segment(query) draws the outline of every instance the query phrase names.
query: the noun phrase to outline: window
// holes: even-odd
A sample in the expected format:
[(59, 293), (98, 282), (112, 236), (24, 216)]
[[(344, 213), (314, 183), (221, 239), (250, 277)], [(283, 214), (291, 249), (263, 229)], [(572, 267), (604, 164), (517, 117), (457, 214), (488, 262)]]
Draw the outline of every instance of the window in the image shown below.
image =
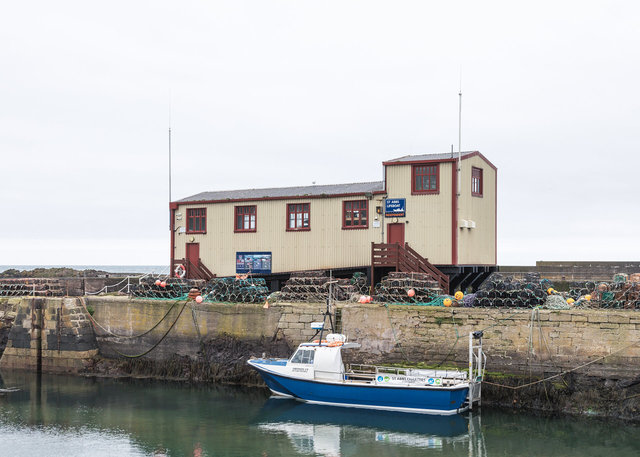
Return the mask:
[(287, 204), (287, 230), (310, 230), (310, 203), (304, 203), (302, 204)]
[(343, 201), (343, 229), (347, 229), (368, 228), (368, 200), (361, 200), (357, 201)]
[(439, 189), (439, 167), (438, 163), (433, 165), (414, 165), (412, 171), (412, 193), (417, 194), (438, 193)]
[(472, 179), (471, 183), (472, 195), (473, 196), (483, 197), (483, 170), (479, 168), (472, 167)]
[(299, 349), (294, 355), (291, 359), (291, 363), (313, 364), (314, 360), (315, 351), (311, 350), (307, 350)]
[(196, 208), (194, 209), (187, 209), (187, 233), (206, 233), (206, 208)]
[(235, 206), (235, 232), (256, 232), (256, 204), (251, 206)]

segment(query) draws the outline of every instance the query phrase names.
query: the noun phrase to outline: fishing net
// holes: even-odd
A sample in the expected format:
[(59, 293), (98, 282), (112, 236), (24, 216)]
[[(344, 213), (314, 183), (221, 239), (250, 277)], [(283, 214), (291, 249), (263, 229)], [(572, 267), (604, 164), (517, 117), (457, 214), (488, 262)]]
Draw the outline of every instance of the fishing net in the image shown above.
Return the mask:
[(620, 279), (629, 279), (629, 275), (617, 274), (612, 282), (599, 282), (589, 281), (573, 282), (569, 291), (568, 296), (576, 301), (576, 305), (585, 308), (614, 309), (640, 309), (640, 277), (637, 275), (631, 275), (631, 280), (621, 281)]
[(0, 297), (27, 296), (25, 295), (34, 296), (46, 297), (53, 296), (63, 296), (64, 292), (63, 288), (59, 281), (54, 279), (4, 279), (0, 281)]
[(264, 278), (246, 278), (240, 279), (229, 277), (231, 278), (215, 278), (211, 280), (202, 288), (201, 293), (205, 301), (212, 302), (254, 303), (260, 303), (264, 302), (269, 294), (269, 289)]
[(514, 279), (516, 277), (503, 275), (499, 273), (492, 273), (490, 277), (482, 284), (476, 293), (471, 305), (478, 307), (498, 307), (521, 308), (531, 308), (544, 305), (548, 293), (548, 289), (554, 286), (549, 280), (540, 278), (539, 274), (535, 273), (526, 274), (521, 280)]
[[(177, 278), (166, 278), (164, 279), (148, 277), (141, 280), (139, 284), (135, 284), (131, 286), (130, 294), (135, 298), (158, 299), (180, 299), (186, 297), (191, 289), (201, 287), (204, 281)], [(160, 284), (156, 284), (156, 282), (166, 283), (164, 287)]]
[(424, 304), (430, 304), (436, 299), (442, 296), (442, 289), (439, 288), (438, 282), (433, 280), (427, 274), (418, 273), (390, 272), (388, 276), (383, 277), (381, 282), (375, 286), (375, 290), (374, 301), (382, 303)]
[(341, 302), (350, 301), (357, 301), (360, 296), (368, 294), (369, 289), (365, 275), (359, 272), (354, 273), (351, 278), (336, 278), (327, 276), (326, 272), (322, 271), (309, 271), (293, 273), (282, 289), (276, 297), (278, 301), (289, 302), (324, 302), (328, 297), (333, 301)]

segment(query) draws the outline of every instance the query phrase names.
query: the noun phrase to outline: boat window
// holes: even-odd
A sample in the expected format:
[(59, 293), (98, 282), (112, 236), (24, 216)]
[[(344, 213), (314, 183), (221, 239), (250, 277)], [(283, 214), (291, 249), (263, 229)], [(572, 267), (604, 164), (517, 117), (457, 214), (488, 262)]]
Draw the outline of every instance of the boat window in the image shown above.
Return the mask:
[(307, 350), (299, 349), (294, 355), (291, 360), (291, 363), (312, 364), (314, 360), (315, 351), (311, 350)]

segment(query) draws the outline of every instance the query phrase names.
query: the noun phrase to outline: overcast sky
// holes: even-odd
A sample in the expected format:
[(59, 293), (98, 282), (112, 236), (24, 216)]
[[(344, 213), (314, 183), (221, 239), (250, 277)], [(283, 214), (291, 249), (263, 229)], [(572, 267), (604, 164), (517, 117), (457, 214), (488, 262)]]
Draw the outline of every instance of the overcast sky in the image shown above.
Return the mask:
[(498, 263), (523, 266), (539, 260), (640, 260), (640, 91), (639, 87), (640, 3), (631, 1), (539, 1), (533, 2), (381, 1), (130, 1), (89, 2), (85, 1), (5, 1), (0, 18), (0, 176), (0, 264), (166, 264), (169, 258), (167, 132), (170, 108), (173, 137), (173, 200), (205, 191), (381, 180), (381, 161), (405, 155), (449, 151), (458, 138), (458, 90), (462, 68), (464, 150), (479, 150), (498, 167)]

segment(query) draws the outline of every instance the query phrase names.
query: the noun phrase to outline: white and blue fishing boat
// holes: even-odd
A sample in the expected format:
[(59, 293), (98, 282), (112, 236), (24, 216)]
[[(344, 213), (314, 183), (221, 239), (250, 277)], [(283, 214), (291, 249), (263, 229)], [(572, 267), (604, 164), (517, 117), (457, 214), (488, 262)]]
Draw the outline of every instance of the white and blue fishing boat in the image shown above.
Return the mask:
[[(469, 333), (469, 370), (440, 370), (390, 367), (369, 365), (344, 365), (341, 351), (360, 347), (359, 343), (349, 342), (343, 334), (329, 333), (323, 340), (324, 322), (318, 322), (311, 325), (321, 334), (317, 340), (301, 344), (289, 359), (251, 358), (247, 363), (259, 372), (269, 388), (275, 395), (294, 398), (301, 401), (315, 404), (428, 414), (449, 415), (464, 412), (480, 402), (482, 380), (486, 358), (482, 350), (482, 332)], [(325, 318), (332, 320), (328, 309)]]

